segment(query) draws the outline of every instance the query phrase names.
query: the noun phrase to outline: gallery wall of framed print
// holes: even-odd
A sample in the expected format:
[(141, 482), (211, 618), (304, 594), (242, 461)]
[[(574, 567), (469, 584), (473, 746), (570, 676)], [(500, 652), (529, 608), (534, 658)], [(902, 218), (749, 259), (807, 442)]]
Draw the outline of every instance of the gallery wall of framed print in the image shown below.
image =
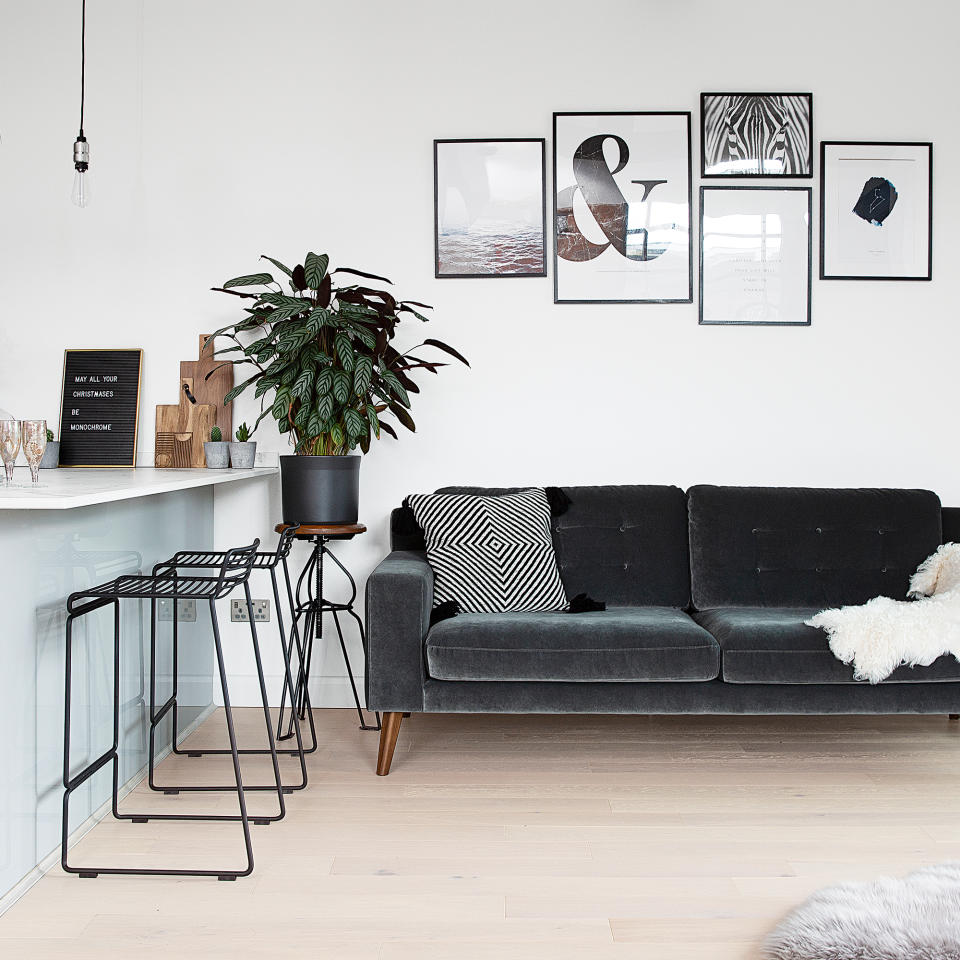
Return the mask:
[(869, 142), (825, 141), (821, 143), (820, 279), (855, 280), (930, 280), (932, 275), (932, 144), (928, 142)]
[(811, 93), (701, 93), (701, 173), (703, 177), (776, 177), (809, 178), (813, 176), (813, 106)]
[(690, 126), (690, 112), (553, 113), (554, 232), (554, 303), (692, 303), (692, 220)]
[(434, 140), (435, 277), (452, 278), (546, 276), (546, 244), (545, 141), (541, 139)]
[(812, 188), (806, 187), (758, 186), (754, 187), (700, 186), (700, 324), (809, 326), (811, 320), (810, 301), (812, 272)]

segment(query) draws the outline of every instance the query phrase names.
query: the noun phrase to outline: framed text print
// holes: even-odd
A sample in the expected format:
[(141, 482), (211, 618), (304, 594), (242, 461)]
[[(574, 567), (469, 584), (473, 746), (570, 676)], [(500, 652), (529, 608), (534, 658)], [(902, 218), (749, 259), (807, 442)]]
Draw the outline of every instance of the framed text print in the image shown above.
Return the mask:
[(640, 112), (636, 113), (555, 113), (553, 117), (554, 151), (554, 299), (556, 303), (691, 303), (692, 295), (690, 112)]
[(930, 280), (932, 275), (932, 143), (896, 143), (823, 141), (821, 145), (821, 279), (856, 280)]
[(810, 325), (812, 189), (808, 187), (764, 187), (700, 186), (701, 237), (700, 242), (700, 324)]
[(546, 244), (545, 141), (541, 139), (508, 139), (504, 140), (434, 140), (435, 249), (435, 277), (546, 277)]
[(810, 178), (813, 173), (813, 120), (812, 93), (702, 93), (701, 98), (701, 172), (704, 177), (783, 177)]
[(60, 422), (60, 467), (135, 467), (142, 349), (104, 349), (100, 350), (65, 350), (61, 417)]

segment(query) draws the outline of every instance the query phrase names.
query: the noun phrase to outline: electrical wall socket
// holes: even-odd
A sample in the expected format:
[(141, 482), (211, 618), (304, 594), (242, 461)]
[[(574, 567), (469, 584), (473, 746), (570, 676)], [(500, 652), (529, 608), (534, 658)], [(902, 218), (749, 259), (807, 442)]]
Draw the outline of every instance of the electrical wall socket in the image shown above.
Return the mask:
[[(270, 618), (270, 601), (266, 599), (256, 600), (256, 599), (251, 600), (254, 617), (254, 621), (258, 623), (263, 622), (269, 622)], [(245, 599), (232, 599), (230, 609), (232, 622), (240, 622), (244, 623), (249, 622), (248, 612)]]
[[(195, 622), (197, 618), (196, 605), (196, 601), (192, 599), (177, 599), (177, 618), (179, 622)], [(173, 621), (173, 601), (169, 599), (159, 599), (157, 603), (157, 615), (159, 621)]]

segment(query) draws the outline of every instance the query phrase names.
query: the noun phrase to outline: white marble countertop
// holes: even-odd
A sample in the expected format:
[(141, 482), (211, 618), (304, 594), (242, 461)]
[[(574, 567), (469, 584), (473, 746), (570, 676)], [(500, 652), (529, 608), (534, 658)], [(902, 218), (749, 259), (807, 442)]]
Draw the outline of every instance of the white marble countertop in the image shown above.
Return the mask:
[(248, 469), (161, 469), (145, 467), (117, 469), (85, 468), (60, 468), (40, 471), (40, 482), (36, 487), (31, 484), (29, 470), (26, 466), (15, 468), (14, 484), (8, 487), (0, 480), (0, 510), (57, 510), (88, 506), (207, 486), (273, 476), (279, 473), (277, 466)]

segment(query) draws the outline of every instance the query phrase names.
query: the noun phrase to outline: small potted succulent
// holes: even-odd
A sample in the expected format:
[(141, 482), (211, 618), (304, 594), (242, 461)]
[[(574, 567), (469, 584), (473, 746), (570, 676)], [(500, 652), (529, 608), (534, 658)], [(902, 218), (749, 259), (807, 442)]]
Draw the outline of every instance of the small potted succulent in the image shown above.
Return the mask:
[(229, 443), (223, 440), (222, 431), (217, 425), (211, 429), (209, 441), (204, 442), (204, 448), (206, 467), (213, 469), (223, 469), (229, 467)]
[(304, 523), (354, 523), (358, 518), (360, 456), (353, 451), (368, 452), (373, 441), (385, 434), (397, 438), (392, 421), (414, 432), (410, 395), (420, 391), (414, 379), (422, 370), (435, 375), (445, 364), (435, 358), (434, 350), (469, 366), (459, 351), (439, 340), (426, 337), (405, 350), (394, 346), (394, 336), (404, 317), (426, 322), (425, 303), (400, 300), (381, 286), (391, 284), (386, 278), (348, 267), (330, 268), (328, 255), (308, 252), (302, 263), (292, 268), (270, 257), (264, 257), (282, 276), (262, 272), (236, 277), (213, 289), (242, 299), (247, 305), (241, 318), (215, 332), (210, 338), (223, 337), (232, 342), (215, 353), (238, 355), (223, 362), (254, 367), (254, 372), (224, 397), (227, 404), (250, 388), (262, 406), (253, 431), (266, 416), (272, 416), (293, 447), (293, 454), (280, 457), (283, 520)]
[(250, 432), (249, 426), (244, 421), (236, 431), (236, 441), (229, 443), (230, 460), (232, 468), (252, 468), (255, 463), (257, 442), (249, 440)]
[(59, 464), (60, 442), (54, 440), (54, 432), (48, 428), (46, 431), (46, 444), (42, 458), (39, 465), (39, 469), (51, 469), (58, 468)]

